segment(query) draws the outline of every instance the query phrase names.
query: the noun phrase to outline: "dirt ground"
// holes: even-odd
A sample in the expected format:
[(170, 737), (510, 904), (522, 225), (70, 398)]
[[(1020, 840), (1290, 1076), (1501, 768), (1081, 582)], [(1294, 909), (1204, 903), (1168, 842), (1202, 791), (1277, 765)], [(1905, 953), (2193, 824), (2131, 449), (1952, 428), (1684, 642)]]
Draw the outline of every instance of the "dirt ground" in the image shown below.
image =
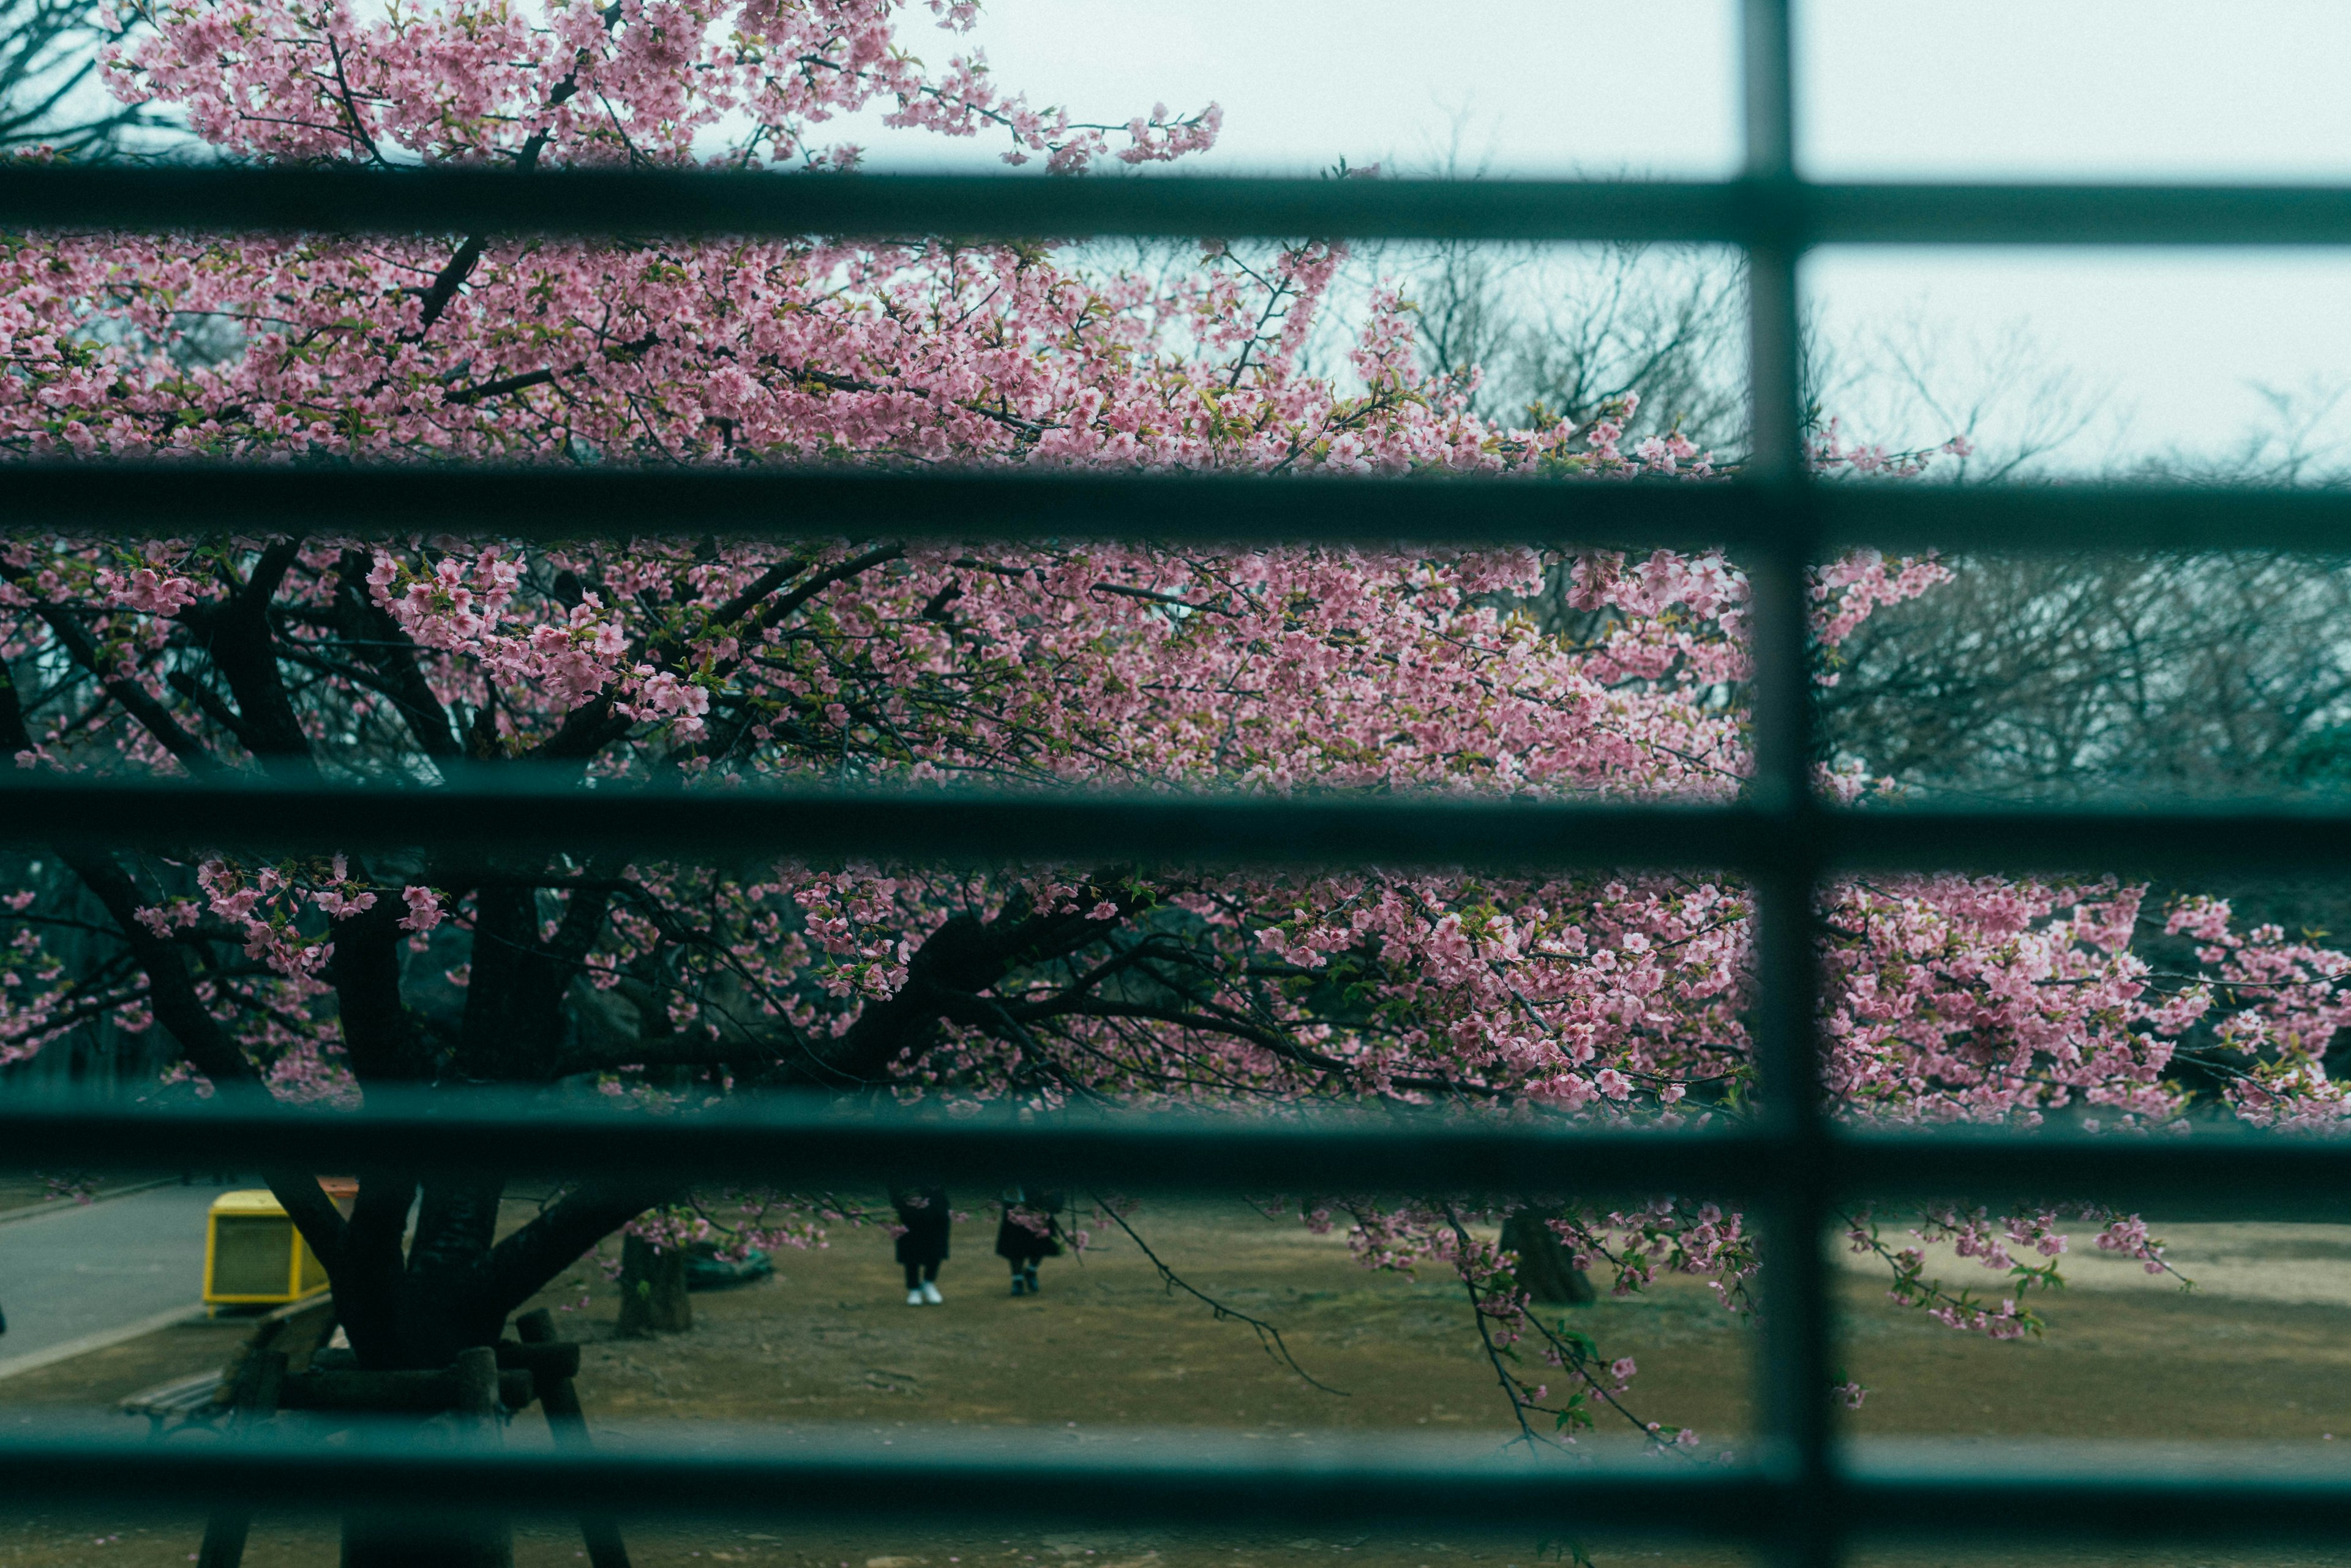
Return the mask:
[[(840, 1231), (829, 1248), (783, 1255), (770, 1281), (695, 1297), (694, 1332), (645, 1343), (613, 1339), (614, 1289), (587, 1268), (544, 1298), (584, 1346), (580, 1387), (594, 1422), (726, 1421), (888, 1435), (902, 1429), (1189, 1427), (1289, 1446), (1373, 1432), (1447, 1433), (1500, 1443), (1512, 1430), (1456, 1282), (1364, 1272), (1340, 1242), (1232, 1205), (1145, 1208), (1135, 1222), (1160, 1254), (1206, 1293), (1280, 1326), (1302, 1367), (1345, 1396), (1322, 1393), (1269, 1358), (1249, 1330), (1164, 1289), (1135, 1247), (1114, 1233), (1080, 1259), (1049, 1260), (1041, 1298), (1010, 1299), (985, 1222), (958, 1227), (941, 1308), (908, 1308), (885, 1236)], [(2151, 1438), (2288, 1444), (2321, 1456), (2351, 1440), (2351, 1227), (2179, 1228), (2174, 1250), (2200, 1286), (2193, 1294), (2097, 1254), (2068, 1260), (2074, 1288), (2046, 1301), (2047, 1337), (2002, 1344), (1957, 1334), (1885, 1301), (1883, 1281), (1855, 1268), (1840, 1281), (1845, 1370), (1874, 1391), (1849, 1427), (1863, 1437)], [(700, 1568), (705, 1561), (809, 1568), (1294, 1568), (1335, 1560), (1372, 1568), (1538, 1568), (1534, 1542), (1274, 1538), (1202, 1531), (983, 1536), (876, 1523), (868, 1531), (660, 1527), (630, 1532), (640, 1568)], [(1702, 1458), (1737, 1449), (1750, 1419), (1746, 1390), (1755, 1334), (1691, 1281), (1667, 1281), (1642, 1296), (1563, 1311), (1610, 1354), (1639, 1362), (1631, 1404), (1646, 1417), (1699, 1428)], [(132, 1390), (218, 1363), (243, 1328), (219, 1323), (177, 1328), (0, 1383), (0, 1423), (46, 1409), (108, 1405)], [(117, 1520), (42, 1515), (0, 1521), (0, 1568), (174, 1568), (194, 1552), (200, 1523), (125, 1514)], [(1874, 1564), (2351, 1563), (2351, 1554), (1966, 1551), (1931, 1546), (1855, 1555)], [(330, 1528), (257, 1520), (246, 1562), (262, 1568), (330, 1563)], [(1593, 1540), (1598, 1563), (1731, 1563), (1736, 1554), (1675, 1545)], [(534, 1527), (517, 1539), (521, 1563), (568, 1568), (580, 1559), (576, 1536)]]

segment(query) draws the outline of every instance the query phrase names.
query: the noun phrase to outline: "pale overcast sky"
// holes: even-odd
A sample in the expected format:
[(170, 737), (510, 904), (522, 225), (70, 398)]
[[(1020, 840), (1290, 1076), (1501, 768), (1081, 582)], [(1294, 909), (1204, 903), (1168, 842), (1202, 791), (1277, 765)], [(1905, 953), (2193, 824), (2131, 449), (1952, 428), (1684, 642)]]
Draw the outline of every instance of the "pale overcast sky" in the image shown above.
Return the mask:
[[(1185, 110), (1215, 99), (1227, 111), (1222, 145), (1194, 167), (1231, 172), (1309, 172), (1338, 160), (1426, 167), (1454, 144), (1495, 172), (1719, 176), (1737, 163), (1736, 8), (1723, 0), (989, 0), (977, 35), (1001, 82), (1088, 118), (1119, 120), (1160, 100)], [(1806, 172), (1822, 178), (2067, 178), (2351, 182), (2351, 0), (1807, 0), (1801, 14), (1801, 134)], [(2184, 447), (2223, 448), (2262, 416), (2254, 384), (2296, 389), (2351, 371), (2351, 256), (2336, 253), (1824, 252), (1807, 277), (1832, 329), (1855, 335), (1917, 315), (1962, 345), (2027, 323), (2047, 363), (2112, 389), (2117, 416), (2065, 455), (2069, 468)], [(997, 148), (861, 132), (872, 167), (993, 167)], [(915, 28), (917, 53), (952, 51)]]

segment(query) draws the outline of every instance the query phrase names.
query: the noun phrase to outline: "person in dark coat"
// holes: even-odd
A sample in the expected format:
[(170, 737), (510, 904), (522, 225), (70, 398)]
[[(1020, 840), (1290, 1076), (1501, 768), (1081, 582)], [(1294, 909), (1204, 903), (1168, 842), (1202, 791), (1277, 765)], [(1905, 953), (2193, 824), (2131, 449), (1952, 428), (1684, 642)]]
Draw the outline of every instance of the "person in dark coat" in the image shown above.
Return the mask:
[(948, 1258), (951, 1218), (946, 1193), (939, 1186), (893, 1187), (890, 1196), (903, 1228), (895, 1243), (895, 1258), (904, 1268), (909, 1306), (944, 1303), (936, 1283), (940, 1264)]
[(1036, 1264), (1040, 1260), (1061, 1255), (1059, 1214), (1066, 1203), (1062, 1194), (1029, 1186), (1007, 1187), (1000, 1199), (1003, 1207), (995, 1249), (998, 1255), (1007, 1260), (1011, 1269), (1011, 1294), (1015, 1297), (1040, 1293)]

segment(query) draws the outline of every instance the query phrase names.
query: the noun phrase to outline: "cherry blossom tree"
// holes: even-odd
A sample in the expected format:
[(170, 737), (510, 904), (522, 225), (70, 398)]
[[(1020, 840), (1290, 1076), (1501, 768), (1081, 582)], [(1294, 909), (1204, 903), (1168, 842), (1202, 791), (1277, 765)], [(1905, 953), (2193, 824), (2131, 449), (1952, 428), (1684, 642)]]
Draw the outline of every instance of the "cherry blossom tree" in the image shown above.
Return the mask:
[[(438, 784), (467, 768), (706, 789), (772, 782), (1510, 793), (1559, 799), (1729, 800), (1749, 774), (1745, 577), (1720, 555), (881, 544), (666, 537), (528, 548), (496, 539), (342, 538), (329, 517), (300, 537), (90, 541), (18, 537), (0, 547), (0, 747), (31, 770)], [(377, 1086), (594, 1081), (620, 1092), (890, 1090), (945, 1101), (1433, 1104), (1457, 1114), (1693, 1126), (1749, 1113), (1750, 893), (1731, 875), (1182, 874), (1131, 864), (978, 875), (904, 864), (706, 866), (618, 858), (331, 854), (170, 860), (69, 849), (18, 864), (0, 964), (0, 1060), (26, 1057), (99, 1019), (162, 1037), (215, 1093), (349, 1099)], [(1297, 363), (1340, 248), (1209, 244), (1181, 275), (1130, 276), (1047, 246), (890, 241), (32, 235), (0, 237), (0, 442), (14, 455), (617, 464), (851, 463), (1514, 476), (1530, 484), (1713, 477), (1717, 465), (1677, 435), (1627, 438), (1635, 397), (1530, 428), (1479, 418), (1462, 383), (1416, 370), (1413, 303), (1377, 293), (1335, 378)], [(858, 158), (823, 128), (859, 110), (930, 134), (987, 137), (1061, 173), (1176, 158), (1213, 141), (1217, 110), (1090, 124), (998, 89), (976, 53), (924, 65), (896, 0), (342, 6), (337, 0), (171, 0), (106, 67), (124, 99), (166, 103), (225, 156), (270, 162), (726, 165), (838, 179)], [(2332, 1124), (2342, 1097), (2322, 1069), (2351, 960), (2200, 900), (2154, 912), (2120, 883), (1908, 876), (1840, 883), (1821, 896), (1829, 1090), (1841, 1114), (1880, 1123), (2170, 1126), (2192, 1110), (2173, 1063), (2192, 1051), (2233, 1113), (2269, 1125)], [(373, 1367), (443, 1365), (625, 1223), (674, 1241), (700, 1224), (662, 1184), (585, 1180), (501, 1239), (498, 1182), (370, 1177), (346, 1218), (308, 1176), (272, 1181), (328, 1269), (353, 1347)], [(1695, 1440), (1625, 1408), (1632, 1364), (1529, 1311), (1489, 1209), (1441, 1198), (1383, 1207), (1333, 1195), (1303, 1203), (1374, 1266), (1457, 1268), (1512, 1407), (1572, 1429), (1614, 1406), (1662, 1441)], [(1857, 1210), (1852, 1244), (1884, 1255), (1896, 1296), (1971, 1331), (2015, 1334), (2066, 1240), (2058, 1213), (1948, 1208), (1909, 1223), (1999, 1272), (2002, 1294), (1949, 1289)], [(1575, 1263), (1629, 1291), (1670, 1270), (1707, 1275), (1735, 1306), (1760, 1260), (1740, 1217), (1694, 1195), (1593, 1213), (1538, 1194)], [(1932, 590), (1939, 567), (1856, 554), (1816, 573), (1813, 632), (1824, 663), (1873, 610)], [(2199, 944), (2194, 973), (2155, 973), (2133, 943), (2158, 924)], [(1821, 467), (1902, 471), (1925, 458), (1823, 443)], [(2099, 1215), (2098, 1242), (2164, 1266), (2143, 1225)], [(814, 1215), (786, 1203), (739, 1233), (789, 1238)], [(959, 36), (974, 6), (932, 0), (930, 21)], [(1852, 769), (1821, 779), (1848, 801), (1876, 787)]]

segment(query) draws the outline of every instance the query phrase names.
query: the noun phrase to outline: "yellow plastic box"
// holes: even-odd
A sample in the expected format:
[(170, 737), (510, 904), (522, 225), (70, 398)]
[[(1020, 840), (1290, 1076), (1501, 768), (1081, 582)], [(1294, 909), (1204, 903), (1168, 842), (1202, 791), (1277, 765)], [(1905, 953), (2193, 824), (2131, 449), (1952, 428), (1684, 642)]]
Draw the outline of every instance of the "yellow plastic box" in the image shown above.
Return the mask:
[(209, 1206), (203, 1299), (207, 1308), (250, 1305), (276, 1306), (311, 1296), (328, 1286), (326, 1273), (274, 1195), (264, 1188), (225, 1192)]

